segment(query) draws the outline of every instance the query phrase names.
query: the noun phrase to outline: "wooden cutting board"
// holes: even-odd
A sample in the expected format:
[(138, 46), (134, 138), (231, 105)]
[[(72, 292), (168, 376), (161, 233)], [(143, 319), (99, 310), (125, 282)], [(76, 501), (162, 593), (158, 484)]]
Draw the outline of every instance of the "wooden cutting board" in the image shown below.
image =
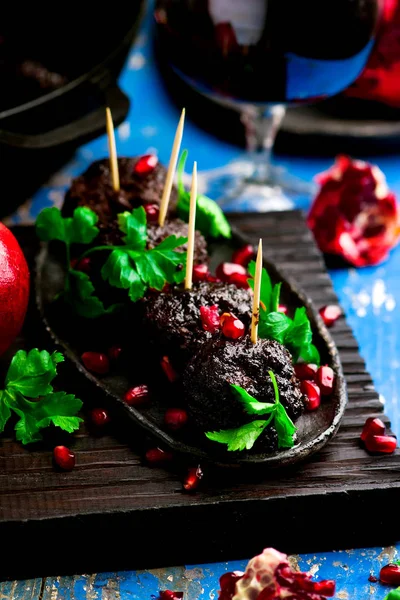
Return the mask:
[[(73, 439), (53, 430), (43, 443), (25, 448), (6, 435), (0, 438), (0, 539), (3, 550), (0, 562), (0, 579), (70, 573), (149, 568), (161, 566), (219, 561), (249, 557), (268, 545), (293, 553), (348, 547), (389, 544), (400, 537), (400, 520), (396, 518), (400, 496), (400, 452), (387, 456), (369, 456), (359, 444), (359, 436), (366, 417), (377, 415), (384, 419), (381, 404), (349, 326), (341, 318), (331, 331), (339, 349), (348, 386), (349, 404), (339, 433), (322, 451), (303, 465), (283, 471), (211, 469), (207, 471), (202, 488), (192, 496), (182, 492), (180, 466), (169, 470), (147, 467), (142, 460), (143, 452), (151, 443), (137, 430), (115, 417), (113, 428), (100, 437), (82, 427)], [(270, 258), (298, 282), (318, 307), (337, 301), (321, 255), (299, 211), (268, 214), (239, 214), (231, 216), (231, 221), (255, 242), (261, 235)], [(71, 473), (57, 473), (52, 466), (51, 451), (54, 445), (65, 441), (77, 454), (77, 465)], [(22, 347), (49, 346), (33, 307), (19, 343)], [(66, 364), (62, 375), (66, 388), (80, 394), (88, 407), (102, 404)], [(16, 232), (29, 257), (35, 253), (34, 231), (29, 228), (18, 228)], [(7, 362), (3, 359), (0, 370), (4, 372)]]

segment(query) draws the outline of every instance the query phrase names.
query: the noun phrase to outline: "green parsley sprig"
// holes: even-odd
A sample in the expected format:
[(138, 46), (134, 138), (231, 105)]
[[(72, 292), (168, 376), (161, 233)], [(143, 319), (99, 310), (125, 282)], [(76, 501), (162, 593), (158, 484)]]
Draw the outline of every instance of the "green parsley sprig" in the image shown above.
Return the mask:
[(70, 433), (78, 429), (82, 419), (76, 415), (82, 406), (82, 401), (71, 394), (67, 394), (62, 391), (54, 392), (52, 382), (57, 374), (57, 365), (65, 359), (59, 351), (51, 354), (44, 350), (33, 349), (27, 353), (23, 350), (18, 351), (13, 357), (5, 379), (5, 389), (0, 392), (0, 434), (3, 430), (13, 411), (19, 417), (15, 426), (16, 438), (24, 444), (36, 442), (42, 439), (40, 430), (52, 424)]
[(275, 403), (263, 403), (258, 401), (240, 386), (231, 384), (232, 389), (237, 398), (243, 405), (244, 410), (247, 414), (258, 415), (270, 415), (266, 420), (256, 420), (235, 429), (223, 430), (216, 432), (208, 432), (205, 434), (208, 439), (219, 443), (226, 444), (228, 451), (242, 451), (245, 449), (250, 450), (258, 438), (268, 425), (272, 422), (277, 432), (279, 448), (290, 448), (294, 446), (294, 435), (297, 429), (288, 415), (285, 408), (280, 401), (278, 387), (275, 375), (272, 371), (268, 371), (274, 389), (275, 399)]
[[(196, 220), (196, 228), (206, 237), (219, 238), (217, 237), (231, 238), (231, 229), (227, 220), (223, 212), (216, 202), (209, 198), (203, 195), (197, 195)], [(184, 150), (179, 160), (177, 171), (178, 177), (178, 200), (177, 209), (179, 217), (188, 223), (190, 204), (190, 192), (185, 189), (183, 182), (183, 174), (186, 161), (188, 155), (188, 151)]]
[[(269, 275), (264, 267), (262, 271), (262, 276), (260, 300), (260, 316), (258, 334), (260, 338), (276, 340), (287, 347), (292, 355), (294, 362), (297, 362), (301, 358), (308, 363), (320, 364), (320, 358), (318, 350), (312, 343), (312, 331), (305, 307), (297, 308), (293, 319), (278, 311), (281, 283), (273, 285)], [(254, 289), (255, 262), (253, 260), (249, 266), (249, 272), (252, 277), (248, 281), (249, 285)]]
[[(130, 300), (135, 302), (143, 296), (149, 288), (161, 290), (166, 283), (179, 283), (183, 281), (185, 273), (186, 254), (175, 251), (178, 247), (186, 243), (188, 238), (169, 236), (152, 249), (147, 249), (147, 217), (143, 206), (130, 212), (125, 212), (118, 216), (119, 228), (124, 235), (120, 246), (107, 245), (90, 247), (77, 262), (95, 252), (110, 252), (101, 270), (101, 277), (112, 287), (127, 290)], [(36, 228), (39, 238), (44, 241), (58, 240), (64, 243), (66, 248), (66, 267), (67, 273), (63, 295), (64, 299), (75, 311), (78, 315), (89, 318), (94, 318), (111, 313), (119, 308), (120, 304), (113, 304), (107, 308), (95, 294), (95, 289), (88, 275), (71, 267), (70, 261), (72, 244), (92, 244), (99, 232), (97, 225), (98, 217), (90, 208), (82, 207), (75, 209), (73, 217), (63, 218), (58, 208), (45, 208), (37, 217)]]
[(392, 590), (391, 590), (384, 600), (400, 600), (400, 587), (396, 588), (398, 589)]

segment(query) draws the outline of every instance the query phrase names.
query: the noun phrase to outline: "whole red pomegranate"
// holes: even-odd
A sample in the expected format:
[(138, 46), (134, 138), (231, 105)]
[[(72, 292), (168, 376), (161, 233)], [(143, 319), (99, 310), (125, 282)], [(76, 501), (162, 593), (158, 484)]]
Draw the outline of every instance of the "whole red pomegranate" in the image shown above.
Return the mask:
[(0, 223), (0, 355), (4, 353), (11, 344), (21, 329), (25, 316), (27, 308), (29, 296), (29, 270), (23, 253), (15, 237), (7, 227)]

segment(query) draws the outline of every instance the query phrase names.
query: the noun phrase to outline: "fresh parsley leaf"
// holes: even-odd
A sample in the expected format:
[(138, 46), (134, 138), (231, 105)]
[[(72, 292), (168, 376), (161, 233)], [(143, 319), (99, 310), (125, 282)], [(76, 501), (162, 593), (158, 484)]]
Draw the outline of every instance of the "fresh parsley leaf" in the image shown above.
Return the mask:
[(99, 217), (90, 209), (86, 207), (79, 207), (74, 210), (73, 217), (62, 218), (60, 210), (54, 206), (50, 208), (45, 208), (38, 216), (36, 222), (36, 230), (39, 238), (43, 241), (59, 240), (63, 242), (68, 246), (73, 243), (88, 244), (92, 242), (98, 234), (99, 230), (96, 226)]
[(276, 340), (284, 345), (285, 335), (291, 324), (291, 320), (285, 315), (279, 312), (272, 312), (268, 314), (262, 308), (260, 311), (260, 317), (258, 333), (260, 338), (267, 339)]
[(123, 240), (125, 244), (130, 246), (131, 249), (136, 250), (144, 250), (147, 242), (147, 221), (145, 209), (141, 206), (131, 213), (127, 212), (118, 215), (118, 223), (121, 231), (126, 234)]
[(391, 590), (384, 600), (400, 600), (400, 587), (395, 590)]
[(254, 414), (261, 415), (270, 413), (275, 410), (275, 404), (268, 403), (264, 403), (260, 402), (253, 397), (245, 390), (241, 387), (239, 385), (231, 384), (231, 386), (238, 400), (241, 401), (247, 414)]
[[(196, 227), (204, 236), (216, 238), (220, 237), (231, 238), (231, 229), (227, 220), (223, 212), (216, 202), (209, 198), (203, 195), (198, 195), (196, 201)], [(188, 223), (189, 218), (190, 200), (190, 193), (184, 189), (182, 178), (188, 153), (185, 149), (180, 158), (177, 169), (178, 177), (178, 198), (177, 211), (180, 218)]]
[[(260, 301), (265, 308), (263, 308), (264, 312), (267, 314), (278, 311), (281, 283), (273, 285), (270, 277), (266, 269), (264, 267), (262, 271), (260, 295)], [(255, 269), (256, 265), (255, 261), (251, 261), (248, 267), (248, 271), (251, 276), (248, 281), (250, 286), (254, 291), (254, 283)]]
[(54, 392), (52, 382), (57, 373), (57, 365), (64, 360), (63, 356), (57, 352), (50, 354), (46, 351), (41, 351), (34, 349), (27, 353), (22, 350), (18, 351), (12, 360), (5, 381), (5, 389), (0, 392), (0, 431), (4, 430), (4, 426), (13, 412), (19, 417), (15, 427), (16, 438), (24, 444), (35, 442), (42, 439), (40, 430), (52, 424), (68, 432), (76, 431), (82, 419), (75, 415), (82, 408), (82, 402), (73, 395), (62, 392)]
[(245, 449), (250, 450), (260, 435), (267, 425), (269, 421), (259, 420), (255, 420), (236, 429), (224, 430), (217, 432), (206, 432), (206, 437), (212, 441), (227, 444), (227, 451), (241, 451)]
[(6, 388), (9, 393), (19, 393), (30, 398), (35, 398), (51, 393), (53, 388), (51, 384), (57, 373), (57, 364), (65, 360), (63, 356), (60, 352), (54, 352), (51, 354), (44, 350), (33, 349), (28, 352), (20, 350), (14, 355), (7, 373), (5, 382)]
[(87, 318), (96, 318), (104, 315), (113, 313), (121, 307), (115, 303), (106, 309), (103, 303), (98, 297), (94, 295), (95, 289), (88, 275), (85, 273), (71, 269), (68, 274), (68, 281), (64, 295), (64, 299), (73, 309), (77, 315)]
[(312, 344), (307, 345), (309, 346), (303, 346), (300, 351), (300, 357), (307, 363), (311, 363), (315, 364), (320, 365), (320, 355), (318, 349)]
[(244, 409), (247, 414), (265, 415), (270, 414), (269, 418), (265, 421), (257, 420), (235, 429), (226, 430), (222, 430), (218, 432), (206, 432), (206, 437), (212, 441), (226, 444), (228, 451), (234, 451), (247, 449), (251, 449), (259, 436), (262, 432), (272, 421), (277, 432), (279, 448), (291, 448), (294, 444), (294, 435), (297, 429), (288, 415), (285, 408), (280, 402), (279, 391), (275, 375), (272, 371), (268, 371), (273, 386), (275, 398), (275, 403), (264, 403), (260, 402), (249, 394), (245, 389), (238, 385), (231, 384), (231, 387), (238, 400), (243, 404)]

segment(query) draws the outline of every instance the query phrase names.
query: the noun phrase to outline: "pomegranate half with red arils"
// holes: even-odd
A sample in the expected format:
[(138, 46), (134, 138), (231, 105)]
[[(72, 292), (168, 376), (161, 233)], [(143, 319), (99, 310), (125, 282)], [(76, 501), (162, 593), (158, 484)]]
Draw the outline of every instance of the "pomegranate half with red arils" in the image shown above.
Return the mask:
[(288, 561), (288, 557), (272, 548), (267, 548), (261, 554), (250, 560), (243, 575), (239, 573), (225, 574), (220, 578), (219, 600), (324, 600), (328, 597), (333, 597), (335, 592), (335, 582), (331, 580), (312, 581), (309, 574), (293, 571)]
[(353, 160), (345, 156), (338, 156), (333, 167), (316, 177), (321, 186), (320, 190), (313, 204), (307, 221), (321, 250), (326, 253), (339, 255), (352, 264), (359, 267), (378, 264), (387, 258), (390, 250), (398, 243), (400, 232), (400, 214), (395, 195), (387, 187), (385, 176), (379, 168), (359, 160)]

